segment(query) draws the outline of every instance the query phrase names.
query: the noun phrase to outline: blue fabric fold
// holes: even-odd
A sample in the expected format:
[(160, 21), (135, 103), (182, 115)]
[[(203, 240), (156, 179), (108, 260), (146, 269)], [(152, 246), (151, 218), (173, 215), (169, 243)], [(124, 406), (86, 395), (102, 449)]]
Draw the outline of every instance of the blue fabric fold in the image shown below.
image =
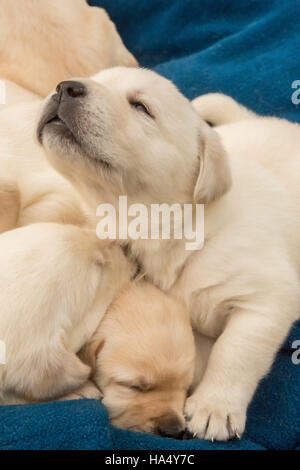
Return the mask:
[[(299, 25), (300, 17), (300, 1), (291, 0), (250, 0), (246, 2), (238, 0), (151, 0), (89, 0), (90, 5), (102, 6), (109, 12), (127, 46), (135, 55), (141, 66), (152, 68), (175, 82), (181, 91), (190, 99), (204, 93), (219, 91), (230, 95), (250, 108), (262, 114), (273, 115), (300, 122), (300, 106), (292, 103), (292, 83), (300, 77), (299, 59), (300, 43)], [(250, 406), (246, 431), (243, 439), (224, 443), (213, 443), (199, 440), (179, 441), (115, 429), (110, 425), (106, 411), (100, 402), (89, 400), (49, 403), (32, 406), (10, 406), (0, 408), (0, 449), (105, 449), (116, 450), (153, 449), (164, 450), (243, 449), (300, 449), (300, 366), (292, 363), (293, 342), (300, 339), (300, 322), (298, 322), (283, 346), (270, 373), (261, 383)]]

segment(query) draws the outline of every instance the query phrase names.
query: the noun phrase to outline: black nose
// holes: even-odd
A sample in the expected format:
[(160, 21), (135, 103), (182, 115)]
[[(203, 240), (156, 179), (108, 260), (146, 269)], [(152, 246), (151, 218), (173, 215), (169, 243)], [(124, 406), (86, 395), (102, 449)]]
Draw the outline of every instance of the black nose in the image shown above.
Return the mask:
[(180, 439), (183, 437), (185, 430), (185, 426), (183, 422), (181, 421), (179, 417), (172, 417), (170, 418), (163, 418), (159, 420), (157, 427), (157, 434), (162, 437), (174, 438), (175, 439)]
[(66, 99), (73, 98), (78, 98), (86, 96), (87, 92), (86, 86), (83, 83), (75, 81), (64, 81), (59, 84), (56, 89), (56, 92), (59, 98), (59, 102), (62, 98)]

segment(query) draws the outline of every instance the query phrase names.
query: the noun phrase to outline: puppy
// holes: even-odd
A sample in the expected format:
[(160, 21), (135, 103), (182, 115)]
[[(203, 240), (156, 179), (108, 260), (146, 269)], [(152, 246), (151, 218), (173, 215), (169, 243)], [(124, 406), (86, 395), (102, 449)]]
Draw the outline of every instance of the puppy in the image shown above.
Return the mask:
[[(183, 414), (185, 400), (193, 381), (195, 364), (195, 351), (194, 340), (187, 310), (182, 303), (168, 296), (148, 282), (132, 283), (123, 290), (109, 308), (92, 339), (84, 346), (79, 357), (93, 368), (92, 380), (103, 393), (103, 403), (107, 408), (113, 425), (126, 429), (157, 434), (161, 436), (179, 438), (185, 429), (185, 422)], [(77, 393), (77, 397), (94, 398), (94, 391), (90, 383)], [(67, 398), (77, 398), (75, 394)]]
[(49, 165), (44, 152), (34, 139), (34, 126), (41, 106), (39, 100), (9, 107), (0, 111), (0, 233), (22, 226), (37, 222), (52, 222), (72, 224), (80, 226), (88, 224), (89, 212), (68, 181), (59, 174)]
[(69, 225), (51, 224), (32, 224), (32, 225), (0, 235), (0, 301), (1, 305), (0, 324), (0, 339), (6, 346), (6, 365), (0, 365), (0, 400), (1, 404), (37, 402), (57, 398), (77, 389), (86, 382), (92, 370), (75, 355), (93, 335), (108, 306), (121, 288), (128, 283), (133, 273), (133, 267), (128, 261), (120, 248), (98, 240), (94, 232)]
[[(241, 107), (231, 99), (220, 96), (199, 98), (196, 104), (199, 114), (189, 101), (167, 80), (150, 71), (121, 68), (101, 72), (93, 81), (84, 80), (58, 86), (57, 93), (47, 100), (37, 130), (37, 135), (53, 166), (70, 180), (81, 192), (94, 212), (101, 201), (112, 203), (118, 215), (119, 195), (128, 195), (128, 205), (142, 203), (150, 210), (150, 204), (177, 203), (183, 210), (184, 204), (205, 204), (205, 244), (200, 251), (186, 251), (186, 238), (163, 240), (128, 239), (130, 252), (153, 283), (184, 301), (189, 311), (194, 329), (216, 340), (203, 379), (185, 405), (189, 430), (200, 438), (222, 440), (241, 436), (245, 427), (247, 409), (259, 382), (269, 371), (275, 355), (294, 321), (299, 318), (300, 288), (299, 284), (300, 264), (300, 126), (281, 119), (259, 117)], [(221, 125), (213, 130), (205, 123), (203, 118)]]
[(89, 7), (85, 0), (28, 0), (19, 2), (0, 0), (0, 78), (7, 79), (40, 96), (45, 96), (55, 87), (58, 82), (73, 76), (89, 76), (105, 68), (112, 67), (117, 65), (136, 66), (137, 62), (124, 45), (114, 25), (105, 10), (95, 7)]

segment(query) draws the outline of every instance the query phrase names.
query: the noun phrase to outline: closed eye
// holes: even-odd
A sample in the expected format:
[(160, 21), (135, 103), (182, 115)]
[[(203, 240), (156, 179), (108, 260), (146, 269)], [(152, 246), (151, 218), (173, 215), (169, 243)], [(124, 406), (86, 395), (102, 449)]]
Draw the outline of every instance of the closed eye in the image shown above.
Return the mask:
[(141, 392), (147, 391), (145, 389), (138, 385), (132, 385), (128, 387), (131, 388), (133, 390)]
[(131, 107), (135, 109), (136, 111), (141, 112), (147, 115), (153, 119), (154, 119), (154, 117), (149, 108), (149, 107), (142, 102), (138, 100), (131, 100), (130, 103)]
[(117, 382), (118, 384), (119, 385), (130, 389), (139, 392), (147, 392), (153, 390), (153, 388), (154, 388), (152, 384), (149, 384), (143, 381), (140, 383), (133, 383), (121, 382)]

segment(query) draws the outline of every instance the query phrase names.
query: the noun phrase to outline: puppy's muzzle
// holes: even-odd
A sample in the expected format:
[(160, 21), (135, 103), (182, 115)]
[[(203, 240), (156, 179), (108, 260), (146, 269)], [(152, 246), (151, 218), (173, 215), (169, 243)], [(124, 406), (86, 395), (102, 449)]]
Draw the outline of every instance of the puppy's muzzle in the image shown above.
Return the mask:
[(174, 438), (175, 439), (180, 439), (183, 437), (185, 430), (185, 424), (180, 418), (175, 415), (169, 415), (171, 416), (166, 416), (159, 419), (157, 425), (156, 434), (157, 434), (162, 437)]
[(56, 91), (51, 97), (46, 106), (38, 126), (37, 133), (38, 141), (42, 144), (43, 133), (46, 126), (52, 123), (52, 129), (57, 130), (60, 132), (65, 129), (76, 135), (76, 130), (74, 126), (76, 118), (76, 114), (78, 111), (88, 93), (87, 87), (82, 82), (70, 80), (62, 82), (57, 86)]

